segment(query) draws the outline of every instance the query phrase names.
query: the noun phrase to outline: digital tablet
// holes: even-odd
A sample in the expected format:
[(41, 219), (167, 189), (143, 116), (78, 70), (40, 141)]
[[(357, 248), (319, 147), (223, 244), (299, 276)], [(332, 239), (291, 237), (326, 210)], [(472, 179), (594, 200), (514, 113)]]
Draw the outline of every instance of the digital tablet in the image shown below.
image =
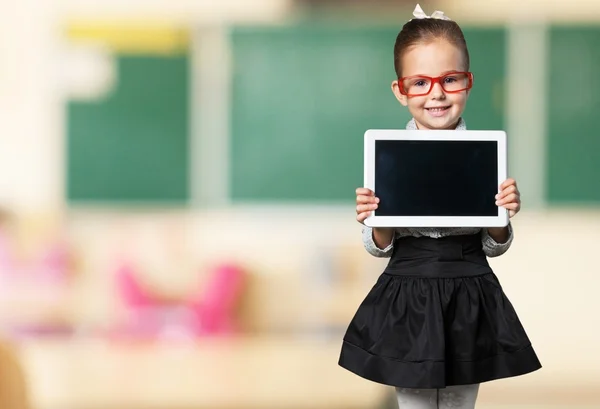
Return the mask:
[(500, 184), (507, 179), (507, 139), (505, 131), (407, 130), (367, 130), (364, 139), (364, 186), (374, 191), (380, 201), (376, 210), (363, 222), (369, 227), (505, 227), (508, 223), (508, 211), (495, 203)]

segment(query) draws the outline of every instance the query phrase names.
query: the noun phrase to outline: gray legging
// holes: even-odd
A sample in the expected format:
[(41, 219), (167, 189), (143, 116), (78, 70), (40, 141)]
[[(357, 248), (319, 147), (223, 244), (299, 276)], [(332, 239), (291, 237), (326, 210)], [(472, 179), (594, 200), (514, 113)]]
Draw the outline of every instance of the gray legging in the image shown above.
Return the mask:
[(396, 388), (396, 394), (398, 401), (399, 409), (474, 409), (479, 389), (479, 384), (471, 385), (451, 386), (441, 389), (418, 389)]

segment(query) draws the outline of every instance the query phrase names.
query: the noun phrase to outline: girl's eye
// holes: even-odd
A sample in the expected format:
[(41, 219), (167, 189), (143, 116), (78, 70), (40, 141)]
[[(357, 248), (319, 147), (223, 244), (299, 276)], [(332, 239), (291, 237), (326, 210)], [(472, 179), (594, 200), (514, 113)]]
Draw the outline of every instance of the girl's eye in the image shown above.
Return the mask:
[(417, 80), (416, 82), (415, 80), (414, 86), (421, 87), (423, 87), (427, 85), (427, 84), (426, 80)]
[(457, 81), (457, 78), (452, 76), (449, 76), (444, 78), (444, 82), (448, 84), (453, 83)]

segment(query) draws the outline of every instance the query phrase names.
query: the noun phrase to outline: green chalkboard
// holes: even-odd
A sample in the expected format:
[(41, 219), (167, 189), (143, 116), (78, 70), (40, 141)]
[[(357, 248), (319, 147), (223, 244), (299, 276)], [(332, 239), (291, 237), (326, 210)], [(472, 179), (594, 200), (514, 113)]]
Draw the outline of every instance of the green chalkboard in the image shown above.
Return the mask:
[(547, 182), (548, 202), (557, 204), (564, 203), (600, 204), (600, 161), (597, 156), (600, 151), (600, 138), (598, 134), (598, 119), (595, 111), (600, 104), (600, 77), (597, 71), (600, 66), (600, 28), (596, 27), (553, 27), (550, 32), (549, 78), (547, 86), (548, 94), (548, 127)]
[[(407, 110), (396, 101), (389, 87), (394, 78), (393, 59), (393, 44), (399, 28), (363, 27), (342, 27), (330, 25), (308, 25), (304, 26), (265, 28), (237, 28), (232, 31), (233, 75), (231, 116), (230, 173), (231, 195), (234, 202), (256, 201), (311, 202), (352, 201), (354, 189), (363, 183), (363, 133), (370, 128), (403, 128), (410, 118)], [(466, 30), (476, 78), (476, 86), (471, 96), (466, 116), (470, 129), (501, 129), (503, 125), (502, 96), (498, 91), (502, 89), (504, 70), (504, 30)]]
[(481, 130), (503, 130), (505, 126), (505, 113), (504, 106), (505, 92), (506, 40), (506, 34), (504, 29), (488, 28), (483, 29), (477, 28), (465, 28), (464, 32), (469, 50), (471, 63), (471, 70), (474, 74), (474, 85), (472, 89), (464, 116), (468, 129)]
[(103, 100), (89, 102), (72, 102), (68, 104), (67, 189), (69, 201), (122, 202), (182, 202), (188, 200), (188, 57), (184, 55), (121, 55), (117, 57), (117, 85), (115, 90)]

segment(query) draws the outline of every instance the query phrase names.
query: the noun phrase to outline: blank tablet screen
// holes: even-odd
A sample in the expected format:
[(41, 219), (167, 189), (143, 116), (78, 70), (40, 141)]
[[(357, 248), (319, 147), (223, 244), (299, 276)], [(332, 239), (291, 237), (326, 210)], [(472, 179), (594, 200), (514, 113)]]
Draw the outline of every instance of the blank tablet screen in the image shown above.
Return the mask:
[(375, 192), (380, 202), (375, 214), (379, 216), (498, 216), (498, 208), (495, 204), (495, 196), (498, 192), (498, 149), (496, 141), (438, 141), (376, 140), (375, 145)]

